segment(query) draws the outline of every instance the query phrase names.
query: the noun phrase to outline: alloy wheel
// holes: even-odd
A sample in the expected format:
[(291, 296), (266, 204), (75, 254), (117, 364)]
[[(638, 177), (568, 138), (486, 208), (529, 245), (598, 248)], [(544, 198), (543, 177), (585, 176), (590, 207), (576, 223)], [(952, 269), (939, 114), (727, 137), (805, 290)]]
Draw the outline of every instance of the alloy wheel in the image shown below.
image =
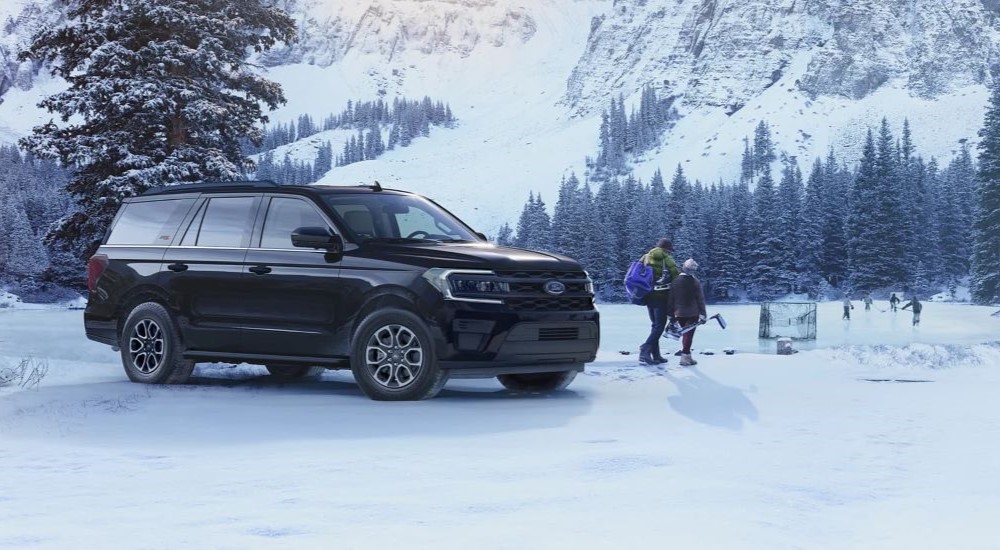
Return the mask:
[(147, 375), (154, 373), (163, 363), (165, 352), (165, 343), (163, 331), (155, 321), (148, 319), (143, 319), (134, 326), (129, 341), (129, 351), (133, 366), (142, 374)]
[(383, 387), (391, 389), (401, 389), (411, 384), (416, 379), (423, 364), (424, 355), (422, 346), (414, 332), (402, 325), (395, 324), (384, 326), (373, 332), (367, 343), (366, 350), (366, 366), (373, 379)]

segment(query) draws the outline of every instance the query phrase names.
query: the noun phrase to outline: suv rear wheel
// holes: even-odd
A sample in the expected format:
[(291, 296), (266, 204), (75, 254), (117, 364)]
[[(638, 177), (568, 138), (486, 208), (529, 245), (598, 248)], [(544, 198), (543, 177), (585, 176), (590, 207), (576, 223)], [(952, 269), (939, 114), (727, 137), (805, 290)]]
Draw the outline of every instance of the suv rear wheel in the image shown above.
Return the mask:
[(182, 384), (187, 383), (194, 369), (194, 362), (183, 358), (183, 346), (175, 324), (168, 311), (160, 303), (148, 302), (134, 307), (126, 318), (120, 337), (120, 350), (125, 371), (131, 381), (140, 383), (157, 384)]
[(371, 313), (360, 324), (354, 334), (351, 361), (352, 372), (362, 391), (371, 399), (389, 401), (418, 400), (433, 398), (447, 382), (447, 371), (438, 368), (433, 340), (423, 321), (413, 313), (397, 309), (388, 309)]
[(500, 375), (497, 377), (501, 384), (512, 391), (535, 392), (551, 392), (565, 390), (575, 378), (578, 371), (572, 370), (562, 372)]

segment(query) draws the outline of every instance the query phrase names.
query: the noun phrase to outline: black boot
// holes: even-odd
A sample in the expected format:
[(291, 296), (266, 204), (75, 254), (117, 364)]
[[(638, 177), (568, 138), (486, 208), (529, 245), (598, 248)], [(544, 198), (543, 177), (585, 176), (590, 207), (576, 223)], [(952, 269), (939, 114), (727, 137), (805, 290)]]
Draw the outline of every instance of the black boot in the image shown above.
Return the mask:
[(651, 348), (651, 354), (652, 358), (656, 364), (664, 364), (668, 362), (668, 360), (662, 356), (660, 349), (659, 342)]
[(652, 365), (657, 364), (653, 358), (651, 354), (651, 346), (647, 344), (642, 344), (640, 347), (639, 363), (646, 365)]

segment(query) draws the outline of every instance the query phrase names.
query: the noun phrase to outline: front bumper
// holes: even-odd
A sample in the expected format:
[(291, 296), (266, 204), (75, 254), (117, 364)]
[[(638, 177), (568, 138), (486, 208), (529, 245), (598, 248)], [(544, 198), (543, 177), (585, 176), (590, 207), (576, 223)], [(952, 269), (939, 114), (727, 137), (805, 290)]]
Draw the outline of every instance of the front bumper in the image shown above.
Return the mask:
[(488, 377), (503, 374), (582, 370), (583, 365), (595, 360), (600, 341), (599, 313), (595, 310), (582, 311), (518, 312), (499, 305), (456, 302), (444, 302), (432, 320), (432, 329), (435, 333), (438, 360), (441, 368), (450, 370), (452, 377)]

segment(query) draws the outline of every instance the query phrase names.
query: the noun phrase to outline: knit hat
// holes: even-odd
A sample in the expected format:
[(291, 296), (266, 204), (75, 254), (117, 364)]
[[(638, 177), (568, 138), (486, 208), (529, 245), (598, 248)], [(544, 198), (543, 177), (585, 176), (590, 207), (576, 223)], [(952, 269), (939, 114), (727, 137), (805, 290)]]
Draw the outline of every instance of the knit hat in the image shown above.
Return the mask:
[(669, 239), (665, 238), (660, 238), (657, 242), (656, 246), (664, 250), (672, 252), (673, 251), (673, 247), (672, 243)]
[(695, 260), (691, 259), (687, 259), (682, 266), (685, 271), (694, 271), (698, 269), (699, 265)]

